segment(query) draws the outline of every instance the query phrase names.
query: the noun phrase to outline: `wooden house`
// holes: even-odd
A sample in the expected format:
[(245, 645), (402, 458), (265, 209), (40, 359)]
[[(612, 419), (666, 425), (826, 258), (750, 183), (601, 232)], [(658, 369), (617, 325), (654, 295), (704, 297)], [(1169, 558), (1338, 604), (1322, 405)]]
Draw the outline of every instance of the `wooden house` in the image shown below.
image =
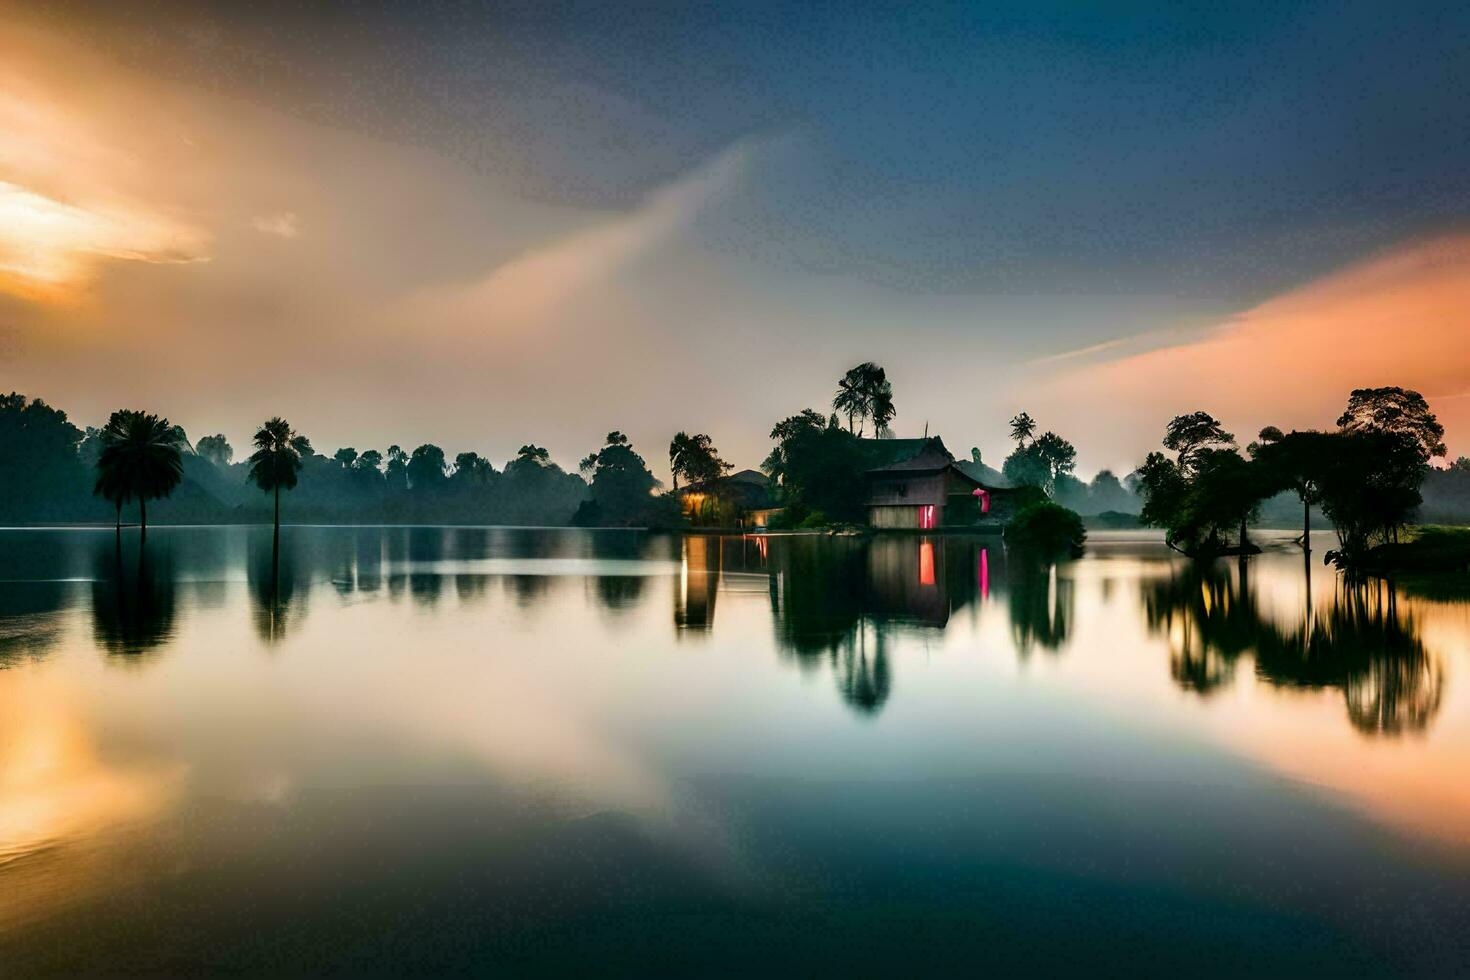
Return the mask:
[(920, 439), (874, 440), (872, 452), (882, 463), (866, 472), (868, 524), (876, 528), (905, 529), (936, 529), (942, 527), (1003, 526), (1015, 507), (1015, 490), (985, 483), (974, 477), (950, 454), (939, 437)]

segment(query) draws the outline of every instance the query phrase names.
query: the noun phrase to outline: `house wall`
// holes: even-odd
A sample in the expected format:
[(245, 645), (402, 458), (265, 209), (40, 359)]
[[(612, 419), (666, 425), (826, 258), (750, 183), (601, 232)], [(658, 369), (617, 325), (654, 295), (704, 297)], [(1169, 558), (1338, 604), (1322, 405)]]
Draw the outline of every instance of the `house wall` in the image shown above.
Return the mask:
[[(921, 508), (926, 505), (915, 503), (907, 503), (899, 505), (877, 505), (868, 507), (868, 523), (874, 528), (900, 528), (917, 529), (921, 527)], [(945, 507), (941, 504), (933, 505), (936, 527), (943, 525)]]
[(887, 476), (873, 480), (869, 490), (868, 502), (871, 507), (894, 506), (913, 506), (928, 504), (944, 506), (946, 491), (946, 476), (943, 472), (910, 476)]

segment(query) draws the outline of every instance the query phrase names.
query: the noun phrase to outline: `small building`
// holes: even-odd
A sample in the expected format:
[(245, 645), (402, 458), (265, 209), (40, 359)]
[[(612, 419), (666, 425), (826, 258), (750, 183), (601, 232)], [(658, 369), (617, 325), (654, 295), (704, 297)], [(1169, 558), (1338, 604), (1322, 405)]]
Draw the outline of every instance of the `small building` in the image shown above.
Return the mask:
[(988, 484), (970, 475), (950, 454), (939, 437), (919, 439), (875, 440), (873, 453), (884, 462), (866, 472), (868, 524), (876, 528), (905, 529), (931, 529), (943, 527), (1003, 526), (1015, 507), (1015, 489)]
[(721, 478), (685, 486), (678, 491), (682, 513), (694, 523), (722, 527), (764, 527), (781, 508), (776, 505), (771, 480), (764, 474), (752, 469), (744, 469)]

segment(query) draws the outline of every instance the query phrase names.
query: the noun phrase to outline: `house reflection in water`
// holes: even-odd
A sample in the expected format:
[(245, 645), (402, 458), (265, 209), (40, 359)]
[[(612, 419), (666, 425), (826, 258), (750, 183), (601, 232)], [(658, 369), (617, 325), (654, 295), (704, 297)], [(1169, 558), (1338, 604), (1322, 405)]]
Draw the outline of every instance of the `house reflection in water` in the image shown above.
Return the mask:
[(769, 542), (766, 538), (750, 536), (686, 535), (682, 539), (678, 581), (674, 594), (674, 620), (681, 636), (690, 631), (707, 632), (713, 628), (717, 597), (720, 593), (763, 596), (767, 591)]
[(712, 630), (717, 603), (758, 595), (769, 601), (780, 650), (805, 671), (830, 667), (842, 697), (857, 710), (870, 713), (880, 709), (891, 689), (890, 640), (899, 632), (943, 630), (955, 613), (989, 595), (993, 575), (1004, 576), (1006, 566), (999, 542), (992, 537), (883, 535), (864, 537), (686, 535), (682, 539), (678, 582), (674, 589), (674, 622), (681, 636)]
[[(989, 550), (974, 537), (876, 537), (869, 543), (866, 556), (868, 602), (865, 611), (875, 619), (943, 628), (952, 614), (977, 599), (980, 593), (982, 560), (977, 553), (985, 553)], [(988, 569), (987, 553), (984, 562)]]

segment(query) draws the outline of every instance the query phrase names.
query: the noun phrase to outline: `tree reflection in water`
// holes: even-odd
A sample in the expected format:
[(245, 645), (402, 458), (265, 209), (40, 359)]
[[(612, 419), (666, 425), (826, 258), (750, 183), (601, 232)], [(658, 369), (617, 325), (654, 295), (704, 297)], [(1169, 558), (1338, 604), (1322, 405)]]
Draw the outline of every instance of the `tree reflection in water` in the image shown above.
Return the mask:
[(310, 557), (303, 554), (296, 529), (289, 529), (281, 535), (278, 549), (263, 535), (251, 536), (246, 566), (253, 619), (257, 634), (267, 645), (273, 645), (285, 639), (293, 629), (299, 628), (306, 609), (306, 601), (311, 582)]
[(1075, 609), (1074, 585), (1071, 578), (1059, 575), (1056, 564), (1015, 557), (1009, 563), (1005, 580), (1012, 637), (1018, 654), (1024, 659), (1038, 646), (1052, 652), (1060, 650), (1069, 637)]
[(136, 665), (146, 662), (174, 634), (176, 609), (175, 580), (170, 539), (160, 535), (145, 543), (138, 537), (115, 541), (96, 552), (91, 601), (94, 642), (119, 664)]
[(1219, 562), (1184, 564), (1168, 579), (1145, 588), (1143, 598), (1148, 626), (1169, 639), (1172, 676), (1180, 687), (1208, 695), (1232, 680), (1239, 657), (1252, 654), (1257, 676), (1269, 684), (1300, 688), (1341, 690), (1350, 724), (1363, 733), (1389, 736), (1426, 729), (1439, 707), (1444, 687), (1441, 661), (1424, 648), (1412, 615), (1400, 609), (1393, 585), (1380, 582), (1355, 584), (1340, 580), (1326, 609), (1308, 609), (1296, 626), (1287, 628), (1262, 615), (1245, 568), (1233, 576), (1227, 566)]
[(770, 598), (779, 649), (805, 671), (828, 665), (843, 701), (862, 714), (877, 714), (892, 694), (893, 677), (889, 647), (894, 637), (905, 632), (929, 633), (945, 629), (953, 614), (979, 600), (1006, 573), (997, 542), (969, 537), (882, 535), (866, 538), (778, 537), (767, 540)]

